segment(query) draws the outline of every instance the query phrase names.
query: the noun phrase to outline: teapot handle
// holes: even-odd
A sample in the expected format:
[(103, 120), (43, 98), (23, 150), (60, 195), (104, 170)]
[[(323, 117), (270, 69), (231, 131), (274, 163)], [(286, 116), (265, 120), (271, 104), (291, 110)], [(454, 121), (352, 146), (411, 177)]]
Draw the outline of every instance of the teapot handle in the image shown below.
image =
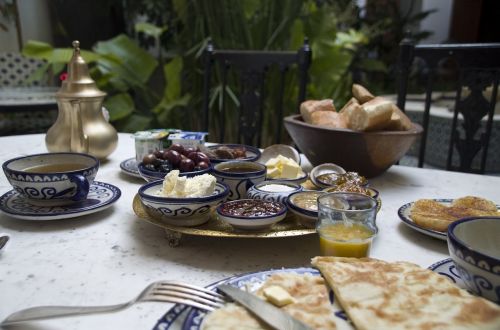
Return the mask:
[(73, 112), (74, 116), (72, 116), (71, 124), (70, 143), (70, 147), (71, 151), (75, 152), (79, 152), (88, 153), (89, 151), (89, 144), (88, 137), (85, 133), (83, 129), (83, 123), (81, 109), (79, 100), (72, 100), (71, 104), (73, 108)]
[(71, 199), (71, 200), (76, 201), (80, 201), (86, 199), (89, 191), (90, 185), (89, 181), (86, 178), (86, 177), (80, 174), (70, 174), (68, 176), (71, 182), (74, 182), (76, 185), (76, 190), (75, 194)]

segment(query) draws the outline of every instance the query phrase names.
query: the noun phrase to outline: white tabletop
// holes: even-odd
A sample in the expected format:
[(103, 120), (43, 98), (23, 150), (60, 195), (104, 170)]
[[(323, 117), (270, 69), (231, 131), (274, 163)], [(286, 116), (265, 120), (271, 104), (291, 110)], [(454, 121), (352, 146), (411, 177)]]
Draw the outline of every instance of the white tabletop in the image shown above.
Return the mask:
[[(204, 286), (232, 275), (275, 268), (309, 266), (309, 260), (320, 252), (316, 235), (275, 239), (230, 239), (184, 236), (179, 247), (170, 248), (162, 229), (137, 218), (132, 208), (132, 200), (143, 181), (120, 172), (120, 161), (134, 156), (134, 140), (127, 134), (120, 134), (118, 148), (100, 168), (96, 180), (110, 183), (120, 188), (123, 194), (113, 207), (100, 212), (78, 218), (42, 222), (18, 220), (0, 214), (0, 231), (12, 236), (6, 247), (0, 254), (0, 320), (17, 310), (39, 305), (91, 305), (114, 304), (127, 301), (139, 293), (148, 283), (159, 280), (177, 279)], [(498, 192), (500, 177), (484, 176), (398, 166), (393, 166), (384, 174), (370, 181), (372, 186), (380, 191), (383, 206), (377, 217), (379, 231), (370, 256), (390, 261), (399, 260), (411, 261), (425, 267), (448, 257), (446, 242), (431, 238), (415, 231), (400, 222), (396, 211), (402, 204), (422, 198), (453, 198), (469, 195), (478, 195), (500, 203)], [(172, 305), (164, 303), (141, 303), (116, 313), (64, 318), (26, 323), (14, 329), (152, 329), (156, 322)], [(0, 137), (1, 162), (22, 155), (45, 152), (44, 134)], [(0, 194), (12, 189), (4, 175), (0, 177)]]

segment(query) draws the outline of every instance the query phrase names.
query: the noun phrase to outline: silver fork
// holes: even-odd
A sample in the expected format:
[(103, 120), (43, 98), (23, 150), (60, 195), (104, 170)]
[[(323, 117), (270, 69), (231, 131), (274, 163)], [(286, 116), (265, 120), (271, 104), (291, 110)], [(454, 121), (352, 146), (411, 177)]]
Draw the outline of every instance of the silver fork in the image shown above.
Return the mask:
[(223, 296), (210, 290), (181, 282), (173, 281), (162, 281), (152, 283), (147, 287), (134, 299), (128, 302), (121, 304), (105, 306), (46, 306), (34, 307), (18, 311), (8, 316), (0, 325), (8, 325), (28, 321), (87, 314), (114, 312), (124, 309), (138, 302), (151, 301), (178, 303), (198, 308), (207, 311), (211, 311), (222, 306), (227, 299)]

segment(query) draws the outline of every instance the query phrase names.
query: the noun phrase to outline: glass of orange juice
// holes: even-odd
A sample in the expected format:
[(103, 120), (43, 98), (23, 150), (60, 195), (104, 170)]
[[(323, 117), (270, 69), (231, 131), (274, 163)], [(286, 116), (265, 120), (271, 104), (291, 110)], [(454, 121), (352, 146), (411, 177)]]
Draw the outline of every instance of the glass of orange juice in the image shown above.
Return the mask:
[(367, 257), (371, 248), (371, 244), (378, 231), (375, 221), (376, 220), (377, 202), (374, 198), (358, 193), (333, 192), (324, 194), (318, 197), (318, 218), (316, 229), (319, 235), (321, 255), (328, 256), (351, 257)]

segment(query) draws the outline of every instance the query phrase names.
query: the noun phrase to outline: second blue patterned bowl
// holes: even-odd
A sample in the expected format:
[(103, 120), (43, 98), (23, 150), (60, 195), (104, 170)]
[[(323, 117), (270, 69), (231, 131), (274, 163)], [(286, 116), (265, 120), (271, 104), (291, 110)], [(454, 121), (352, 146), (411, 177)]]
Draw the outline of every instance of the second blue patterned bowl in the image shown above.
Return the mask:
[(461, 277), (468, 289), (477, 294), (500, 305), (500, 217), (472, 217), (462, 219), (452, 223), (448, 228), (447, 238), (449, 253), (457, 268)]
[(211, 212), (211, 208), (225, 201), (229, 193), (229, 187), (222, 183), (217, 183), (213, 194), (208, 196), (202, 197), (181, 198), (175, 197), (169, 197), (157, 196), (162, 187), (163, 181), (160, 180), (143, 185), (138, 192), (142, 203), (147, 213), (155, 219), (159, 219), (168, 224), (177, 226), (188, 227), (200, 225), (206, 222), (210, 219)]

